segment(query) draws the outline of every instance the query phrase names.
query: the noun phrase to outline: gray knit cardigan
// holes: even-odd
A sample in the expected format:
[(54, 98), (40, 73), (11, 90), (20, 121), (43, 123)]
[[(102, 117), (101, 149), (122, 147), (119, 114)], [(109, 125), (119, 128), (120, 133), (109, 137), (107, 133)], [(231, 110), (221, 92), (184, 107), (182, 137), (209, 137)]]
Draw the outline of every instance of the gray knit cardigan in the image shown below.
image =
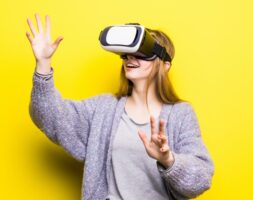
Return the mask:
[[(33, 85), (29, 107), (29, 114), (34, 124), (54, 143), (61, 146), (71, 155), (79, 161), (85, 162), (84, 166), (85, 174), (83, 178), (82, 196), (82, 200), (104, 200), (108, 191), (108, 182), (110, 174), (112, 147), (112, 142), (116, 133), (120, 118), (123, 112), (127, 97), (122, 97), (118, 100), (113, 94), (105, 93), (81, 100), (73, 100), (62, 98), (61, 95), (55, 87), (53, 77), (48, 79), (43, 79), (34, 72), (33, 79)], [(167, 104), (163, 105), (160, 117), (167, 121), (166, 127), (169, 144), (175, 158), (175, 161), (171, 168), (166, 169), (157, 162), (157, 169), (163, 180), (168, 193), (168, 199), (185, 199), (194, 198), (210, 188), (212, 179), (214, 172), (214, 165), (209, 153), (202, 140), (197, 117), (191, 104), (187, 102), (181, 102), (173, 105)]]

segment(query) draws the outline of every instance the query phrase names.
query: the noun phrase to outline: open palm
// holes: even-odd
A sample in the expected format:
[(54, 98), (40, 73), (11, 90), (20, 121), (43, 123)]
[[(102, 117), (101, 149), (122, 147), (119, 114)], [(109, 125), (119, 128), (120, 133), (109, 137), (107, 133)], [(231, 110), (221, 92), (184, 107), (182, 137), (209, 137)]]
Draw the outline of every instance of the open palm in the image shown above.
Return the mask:
[(38, 32), (36, 31), (34, 26), (32, 22), (29, 18), (27, 18), (27, 22), (33, 35), (33, 38), (28, 31), (27, 33), (26, 31), (26, 35), (32, 47), (35, 58), (37, 61), (40, 60), (49, 60), (52, 56), (57, 48), (59, 44), (63, 38), (62, 36), (58, 37), (53, 43), (51, 42), (50, 29), (50, 19), (48, 15), (47, 14), (45, 18), (46, 20), (46, 24), (45, 33), (43, 30), (42, 23), (39, 15), (37, 14), (35, 14), (36, 20), (37, 22)]

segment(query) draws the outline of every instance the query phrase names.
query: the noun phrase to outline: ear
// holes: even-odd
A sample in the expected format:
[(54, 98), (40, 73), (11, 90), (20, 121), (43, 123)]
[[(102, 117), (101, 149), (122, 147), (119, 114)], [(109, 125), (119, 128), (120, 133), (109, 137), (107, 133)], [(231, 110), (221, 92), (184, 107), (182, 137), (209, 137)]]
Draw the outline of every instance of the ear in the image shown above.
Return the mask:
[(170, 62), (166, 61), (165, 64), (165, 68), (166, 72), (168, 72), (170, 68), (171, 64)]

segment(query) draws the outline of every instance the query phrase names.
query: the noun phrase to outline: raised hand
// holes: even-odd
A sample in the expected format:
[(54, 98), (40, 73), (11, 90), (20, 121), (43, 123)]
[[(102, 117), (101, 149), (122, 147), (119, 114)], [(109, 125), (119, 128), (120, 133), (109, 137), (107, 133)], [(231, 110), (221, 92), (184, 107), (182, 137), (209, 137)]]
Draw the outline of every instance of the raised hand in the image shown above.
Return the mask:
[[(36, 31), (34, 26), (32, 22), (29, 18), (27, 18), (27, 22), (29, 26), (32, 33), (33, 37), (31, 36), (29, 32), (26, 32), (26, 35), (31, 45), (35, 58), (37, 63), (45, 63), (49, 64), (52, 56), (63, 38), (64, 37), (60, 36), (52, 43), (51, 41), (50, 30), (50, 19), (48, 15), (47, 14), (45, 18), (46, 20), (46, 24), (45, 31), (43, 31), (42, 23), (39, 14), (35, 14), (36, 20), (37, 22), (38, 32)], [(44, 68), (49, 67), (50, 69), (50, 65), (46, 67), (44, 64)], [(43, 68), (43, 65), (39, 67)]]
[(150, 117), (151, 127), (151, 137), (149, 142), (148, 140), (145, 133), (139, 130), (138, 133), (145, 147), (147, 153), (150, 157), (155, 159), (158, 161), (166, 168), (171, 167), (174, 162), (174, 158), (169, 146), (165, 131), (165, 120), (161, 119), (159, 123), (159, 130), (157, 130), (155, 118), (152, 116)]

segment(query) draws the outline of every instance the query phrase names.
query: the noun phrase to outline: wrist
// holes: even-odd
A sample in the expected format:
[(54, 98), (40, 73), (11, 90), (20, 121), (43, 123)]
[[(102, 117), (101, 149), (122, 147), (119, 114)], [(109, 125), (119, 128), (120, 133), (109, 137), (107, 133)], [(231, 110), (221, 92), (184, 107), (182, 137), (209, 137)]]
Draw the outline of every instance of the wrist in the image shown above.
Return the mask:
[(51, 60), (37, 60), (36, 63), (36, 72), (40, 73), (41, 74), (49, 74), (51, 70)]
[(166, 160), (159, 161), (166, 169), (171, 167), (174, 163), (175, 160), (173, 155), (171, 150), (168, 157)]

